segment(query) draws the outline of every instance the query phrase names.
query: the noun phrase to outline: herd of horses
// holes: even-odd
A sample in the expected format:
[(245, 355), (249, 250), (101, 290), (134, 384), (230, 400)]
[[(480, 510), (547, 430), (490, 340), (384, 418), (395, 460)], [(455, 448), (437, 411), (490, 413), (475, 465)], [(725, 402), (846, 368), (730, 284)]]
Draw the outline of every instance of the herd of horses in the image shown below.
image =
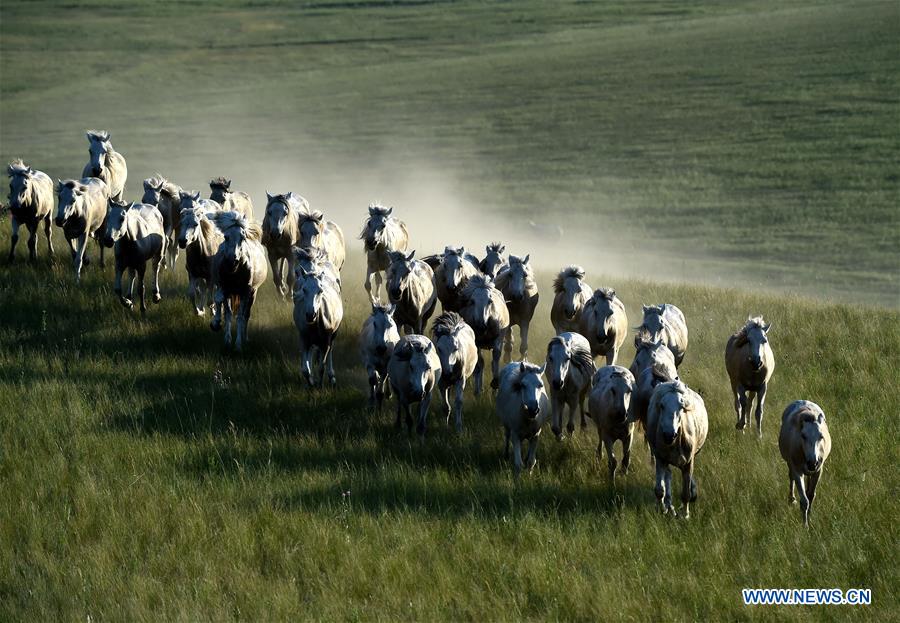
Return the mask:
[[(673, 304), (643, 306), (643, 319), (634, 336), (636, 355), (628, 369), (615, 363), (629, 331), (625, 307), (612, 288), (590, 288), (582, 268), (568, 265), (555, 278), (551, 319), (556, 335), (549, 341), (543, 366), (528, 362), (528, 333), (540, 297), (529, 256), (507, 255), (501, 243), (490, 243), (480, 259), (460, 247), (447, 246), (442, 253), (416, 259), (407, 227), (389, 208), (372, 203), (360, 235), (366, 255), (365, 288), (372, 306), (360, 333), (360, 353), (368, 375), (370, 407), (380, 412), (385, 396), (396, 398), (396, 426), (413, 430), (412, 408), (417, 405), (416, 432), (424, 439), (433, 390), (438, 390), (447, 422), (462, 430), (464, 389), (471, 378), (477, 396), (484, 390), (485, 351), (489, 351), (496, 411), (506, 433), (505, 455), (512, 445), (515, 474), (535, 466), (538, 441), (547, 419), (558, 440), (575, 431), (576, 410), (582, 430), (590, 416), (599, 432), (598, 454), (606, 450), (611, 481), (619, 468), (613, 444), (622, 443), (622, 472), (627, 472), (636, 426), (642, 429), (656, 469), (655, 491), (662, 513), (673, 513), (671, 467), (681, 469), (683, 516), (698, 496), (692, 469), (709, 431), (703, 398), (684, 383), (677, 373), (689, 347), (686, 316)], [(89, 260), (85, 252), (89, 237), (99, 242), (101, 268), (104, 248), (112, 248), (115, 262), (114, 290), (124, 306), (133, 308), (136, 283), (141, 312), (145, 314), (144, 276), (149, 263), (153, 270), (153, 302), (160, 301), (159, 268), (173, 268), (183, 249), (192, 309), (200, 316), (213, 306), (212, 330), (224, 330), (225, 343), (238, 351), (245, 346), (252, 305), (271, 265), (275, 287), (282, 299), (291, 294), (300, 347), (302, 375), (311, 387), (336, 383), (332, 348), (343, 318), (341, 271), (346, 248), (342, 230), (296, 193), (268, 194), (263, 222), (255, 222), (251, 197), (233, 189), (228, 178), (213, 178), (210, 198), (181, 188), (158, 175), (144, 180), (142, 202), (123, 201), (127, 170), (125, 158), (113, 148), (108, 131), (88, 131), (90, 159), (79, 179), (59, 180), (55, 186), (48, 176), (18, 160), (9, 165), (12, 235), (9, 259), (13, 262), (20, 224), (27, 226), (29, 258), (35, 260), (38, 228), (43, 227), (52, 256), (51, 220), (56, 199), (55, 220), (71, 250), (75, 281)], [(789, 469), (790, 502), (796, 486), (805, 525), (831, 444), (823, 410), (812, 401), (792, 402), (783, 413), (778, 447)], [(760, 317), (752, 317), (726, 341), (725, 364), (731, 381), (738, 430), (748, 427), (754, 400), (756, 431), (761, 436), (766, 389), (774, 370), (774, 355), (767, 336), (770, 326)], [(519, 360), (500, 367), (502, 354), (512, 360), (513, 326), (519, 326)], [(442, 308), (427, 336), (425, 331), (439, 301)], [(121, 280), (128, 273), (127, 293)]]

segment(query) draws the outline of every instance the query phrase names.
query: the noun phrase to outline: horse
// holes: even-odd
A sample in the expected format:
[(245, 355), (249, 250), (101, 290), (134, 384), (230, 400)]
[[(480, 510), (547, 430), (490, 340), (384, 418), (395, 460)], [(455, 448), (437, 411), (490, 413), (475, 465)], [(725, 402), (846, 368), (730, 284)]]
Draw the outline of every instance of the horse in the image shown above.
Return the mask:
[(258, 289), (267, 276), (267, 266), (264, 248), (261, 243), (261, 227), (243, 215), (233, 211), (220, 211), (211, 213), (212, 220), (225, 237), (213, 260), (213, 279), (216, 285), (215, 302), (215, 315), (209, 327), (214, 331), (221, 329), (224, 307), (225, 325), (225, 346), (230, 347), (232, 342), (231, 327), (233, 307), (237, 307), (237, 329), (234, 348), (240, 353), (244, 342), (248, 341), (247, 327)]
[[(72, 253), (76, 283), (80, 282), (82, 266), (89, 264), (89, 259), (85, 254), (88, 237), (99, 238), (105, 222), (109, 192), (107, 184), (101, 178), (87, 177), (80, 180), (58, 180), (57, 190), (58, 198), (57, 214), (55, 220), (56, 225), (61, 228)], [(99, 265), (103, 269), (103, 246), (100, 244)]]
[[(381, 272), (386, 271), (390, 264), (389, 253), (394, 252), (405, 252), (408, 246), (409, 236), (406, 224), (392, 215), (393, 208), (386, 208), (376, 203), (368, 205), (369, 215), (358, 238), (363, 240), (367, 259), (366, 276), (364, 286), (371, 302), (374, 304), (379, 295), (382, 282)], [(372, 291), (373, 274), (375, 283), (374, 295)]]
[(387, 289), (390, 302), (396, 306), (394, 317), (398, 324), (409, 332), (421, 334), (434, 310), (437, 301), (434, 285), (434, 276), (430, 267), (423, 262), (414, 259), (415, 250), (407, 255), (398, 251), (393, 251), (389, 254), (390, 262), (387, 273)]
[[(161, 299), (159, 287), (159, 270), (166, 251), (167, 238), (163, 218), (157, 207), (149, 204), (137, 203), (128, 204), (109, 198), (105, 231), (102, 242), (107, 248), (114, 248), (115, 264), (114, 290), (123, 306), (130, 310), (134, 307), (133, 298), (135, 278), (137, 278), (141, 315), (146, 313), (144, 278), (148, 261), (153, 261), (153, 302), (158, 303)], [(127, 269), (130, 274), (128, 296), (123, 296), (122, 285), (122, 276)]]
[(562, 269), (558, 274), (553, 283), (554, 293), (555, 293), (551, 309), (551, 322), (557, 335), (566, 332), (578, 332), (581, 314), (585, 304), (591, 297), (593, 291), (584, 281), (585, 271), (581, 266), (571, 265)]
[[(220, 203), (214, 200), (202, 198), (198, 191), (191, 191), (181, 190), (179, 193), (179, 206), (180, 210), (191, 209), (200, 209), (207, 213), (219, 212), (226, 211)], [(252, 219), (247, 220), (252, 222)]]
[(752, 405), (755, 397), (757, 402), (755, 415), (758, 437), (762, 436), (762, 424), (764, 404), (768, 383), (774, 371), (775, 365), (774, 355), (767, 336), (770, 327), (761, 316), (748, 318), (746, 325), (728, 339), (725, 350), (725, 362), (735, 400), (734, 405), (737, 416), (736, 429), (743, 431), (749, 423)]
[(196, 315), (200, 316), (204, 315), (207, 304), (212, 304), (215, 287), (213, 266), (215, 256), (224, 239), (224, 237), (206, 213), (201, 208), (186, 208), (180, 211), (178, 246), (185, 251), (185, 262), (189, 283), (189, 293)]
[(546, 362), (547, 377), (550, 384), (550, 396), (552, 407), (552, 430), (558, 440), (563, 440), (562, 422), (566, 405), (569, 409), (569, 417), (567, 427), (568, 434), (573, 435), (575, 428), (575, 412), (577, 407), (580, 412), (580, 425), (583, 430), (586, 425), (584, 403), (586, 397), (591, 387), (591, 381), (596, 369), (587, 339), (577, 333), (565, 332), (549, 340), (547, 349)]
[(432, 391), (441, 378), (441, 365), (433, 343), (424, 335), (411, 334), (402, 337), (394, 348), (388, 363), (388, 376), (390, 384), (397, 401), (396, 427), (401, 428), (401, 416), (404, 412), (408, 431), (411, 435), (413, 422), (410, 412), (410, 404), (419, 402), (419, 411), (416, 430), (420, 438), (424, 439)]
[(54, 204), (53, 182), (49, 176), (24, 164), (21, 160), (15, 160), (8, 165), (7, 172), (10, 179), (9, 208), (10, 206), (12, 233), (8, 262), (13, 263), (15, 256), (15, 250), (19, 237), (18, 232), (21, 225), (25, 225), (30, 235), (28, 242), (29, 259), (32, 263), (36, 261), (37, 228), (42, 224), (47, 241), (48, 251), (51, 258), (54, 254), (51, 230), (51, 223)]
[(579, 332), (589, 340), (593, 357), (605, 356), (607, 365), (615, 364), (618, 352), (625, 339), (627, 332), (627, 318), (624, 305), (612, 288), (598, 288), (584, 305), (579, 323)]
[(298, 216), (299, 240), (298, 246), (316, 248), (324, 251), (330, 262), (340, 271), (344, 264), (346, 252), (343, 232), (337, 224), (330, 220), (326, 220), (322, 212), (318, 211), (301, 210)]
[(505, 251), (506, 246), (499, 242), (493, 242), (485, 246), (486, 256), (479, 262), (479, 268), (482, 273), (493, 280), (502, 269), (508, 266), (508, 262), (502, 255)]
[[(545, 368), (522, 361), (508, 363), (500, 374), (499, 387), (495, 402), (495, 410), (505, 430), (504, 457), (509, 458), (510, 441), (512, 443), (515, 476), (517, 480), (523, 468), (530, 470), (536, 465), (536, 452), (542, 427), (550, 410), (548, 397), (541, 377)], [(529, 441), (528, 453), (524, 463), (522, 457), (522, 443), (525, 439)]]
[(397, 325), (393, 318), (395, 306), (374, 304), (371, 307), (371, 315), (365, 320), (359, 339), (360, 354), (367, 372), (370, 391), (369, 406), (380, 414), (385, 395), (390, 396), (390, 388), (387, 371), (388, 363), (395, 347), (401, 341)]
[[(336, 381), (333, 363), (333, 347), (343, 316), (343, 308), (339, 286), (324, 272), (304, 274), (293, 293), (293, 318), (298, 331), (301, 359), (301, 372), (310, 387), (322, 386), (326, 367), (330, 385), (335, 387)], [(313, 368), (318, 364), (318, 382), (313, 379)]]
[(218, 177), (211, 180), (209, 184), (211, 192), (210, 199), (222, 205), (222, 208), (227, 211), (233, 211), (243, 215), (247, 219), (252, 221), (254, 218), (252, 201), (248, 194), (244, 192), (231, 190), (231, 180), (223, 177)]
[(684, 315), (679, 308), (671, 304), (663, 304), (658, 306), (654, 305), (642, 305), (643, 319), (639, 329), (649, 332), (651, 340), (661, 339), (672, 352), (675, 358), (676, 366), (680, 366), (685, 354), (688, 344), (688, 331)]
[(684, 505), (684, 517), (689, 519), (689, 504), (697, 500), (697, 486), (693, 474), (694, 462), (706, 439), (708, 431), (708, 419), (703, 398), (680, 381), (661, 383), (654, 391), (648, 408), (646, 436), (655, 457), (656, 469), (656, 482), (655, 493), (663, 514), (671, 512), (674, 517), (676, 513), (672, 503), (671, 465), (682, 470), (682, 501)]
[(446, 246), (434, 273), (437, 296), (441, 303), (444, 312), (451, 311), (458, 312), (462, 303), (460, 293), (470, 277), (479, 273), (478, 262), (471, 254), (467, 254), (464, 247), (458, 247)]
[(482, 275), (476, 275), (469, 279), (462, 292), (463, 304), (459, 314), (473, 330), (479, 351), (474, 376), (475, 395), (480, 395), (483, 388), (483, 375), (484, 363), (480, 349), (488, 349), (492, 351), (492, 388), (497, 388), (499, 381), (499, 368), (503, 338), (509, 326), (509, 313), (502, 294), (494, 285), (490, 279)]
[(461, 433), (463, 428), (462, 420), (463, 396), (467, 380), (473, 373), (477, 364), (478, 352), (473, 331), (458, 313), (451, 311), (446, 311), (435, 319), (432, 329), (432, 340), (436, 347), (442, 370), (438, 386), (444, 405), (447, 423), (449, 426), (451, 416), (450, 393), (452, 388), (456, 394), (452, 411), (455, 416), (455, 426), (457, 433)]
[[(124, 157), (113, 148), (110, 141), (110, 134), (106, 131), (89, 130), (85, 133), (90, 144), (89, 149), (90, 160), (83, 169), (82, 178), (101, 178), (108, 187), (108, 197), (118, 201), (122, 201), (127, 175), (127, 165)], [(104, 199), (104, 212), (106, 208)]]
[(298, 218), (300, 211), (309, 208), (308, 202), (303, 198), (290, 192), (273, 195), (266, 191), (267, 202), (262, 227), (262, 243), (266, 249), (269, 261), (272, 267), (274, 284), (279, 294), (284, 299), (292, 289), (295, 280), (294, 271), (294, 255), (291, 249), (300, 242)]
[(167, 239), (167, 249), (168, 255), (164, 262), (164, 267), (173, 269), (177, 260), (179, 247), (177, 243), (180, 227), (181, 200), (180, 196), (181, 188), (158, 175), (143, 180), (144, 194), (140, 202), (156, 206), (162, 215)]
[(649, 341), (649, 338), (640, 341), (636, 336), (636, 347), (638, 351), (630, 371), (635, 380), (635, 384), (629, 412), (628, 421), (640, 423), (642, 428), (646, 429), (646, 419), (648, 406), (656, 386), (662, 383), (678, 380), (677, 368), (671, 351), (660, 341)]
[(529, 263), (530, 255), (520, 258), (511, 254), (508, 267), (501, 271), (495, 280), (496, 286), (503, 294), (506, 301), (510, 319), (510, 323), (505, 338), (505, 355), (507, 360), (511, 359), (513, 342), (512, 327), (517, 324), (520, 329), (520, 355), (524, 360), (527, 356), (529, 327), (539, 300), (538, 286), (535, 280), (532, 268)]
[(809, 527), (809, 517), (819, 481), (823, 472), (824, 464), (831, 451), (831, 439), (824, 413), (820, 406), (810, 401), (798, 400), (789, 404), (783, 413), (779, 439), (780, 452), (788, 467), (789, 489), (789, 504), (795, 503), (794, 489), (795, 485), (800, 499), (800, 506), (805, 527)]
[(629, 468), (634, 425), (628, 418), (635, 382), (634, 378), (630, 371), (619, 365), (601, 367), (592, 378), (592, 387), (589, 399), (589, 412), (597, 427), (598, 433), (598, 457), (602, 458), (602, 450), (605, 445), (608, 461), (609, 479), (614, 482), (617, 463), (614, 453), (614, 445), (617, 440), (621, 441), (623, 454), (622, 463), (622, 473), (627, 473)]

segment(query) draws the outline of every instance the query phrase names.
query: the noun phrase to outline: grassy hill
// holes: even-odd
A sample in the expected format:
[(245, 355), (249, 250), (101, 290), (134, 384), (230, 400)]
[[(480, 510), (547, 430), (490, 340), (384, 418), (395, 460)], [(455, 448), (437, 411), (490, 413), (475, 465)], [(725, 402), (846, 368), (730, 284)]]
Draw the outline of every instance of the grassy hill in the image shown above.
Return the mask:
[[(107, 127), (129, 163), (128, 195), (136, 199), (140, 179), (158, 170), (188, 188), (225, 173), (260, 203), (264, 190), (297, 190), (338, 220), (352, 244), (344, 277), (346, 314), (336, 356), (339, 388), (311, 393), (302, 386), (291, 310), (266, 282), (252, 321), (249, 352), (234, 357), (188, 308), (183, 264), (163, 277), (163, 302), (144, 319), (121, 308), (112, 292), (112, 269), (87, 268), (82, 286), (75, 288), (67, 260), (24, 265), (24, 238), (14, 267), (0, 262), (0, 587), (0, 620), (518, 619), (887, 619), (898, 603), (895, 524), (898, 506), (895, 381), (900, 364), (898, 157), (898, 11), (896, 3), (626, 3), (222, 2), (214, 4), (95, 2), (0, 5), (0, 159), (21, 156), (56, 177), (76, 176), (86, 157), (85, 127)], [(685, 310), (692, 336), (682, 378), (705, 397), (711, 433), (696, 466), (700, 497), (688, 522), (658, 516), (647, 456), (637, 447), (632, 472), (613, 488), (597, 458), (594, 427), (562, 444), (545, 432), (534, 473), (514, 483), (490, 397), (466, 396), (465, 433), (458, 438), (433, 417), (425, 446), (392, 429), (393, 413), (368, 414), (355, 337), (367, 311), (356, 231), (373, 196), (389, 202), (411, 223), (414, 244), (423, 254), (446, 242), (478, 247), (497, 237), (544, 266), (531, 357), (539, 360), (549, 337), (550, 269), (573, 260), (589, 266), (589, 283), (616, 287), (634, 326), (642, 303), (670, 301)], [(786, 472), (775, 441), (782, 409), (795, 398), (813, 399), (825, 409), (834, 442), (808, 533), (787, 498)], [(723, 357), (724, 341), (752, 313), (766, 314), (777, 361), (762, 439), (737, 433)], [(742, 587), (829, 587), (873, 589), (871, 608), (744, 608)], [(526, 221), (562, 224), (564, 239), (547, 240)], [(0, 253), (9, 245), (8, 218), (0, 217)]]

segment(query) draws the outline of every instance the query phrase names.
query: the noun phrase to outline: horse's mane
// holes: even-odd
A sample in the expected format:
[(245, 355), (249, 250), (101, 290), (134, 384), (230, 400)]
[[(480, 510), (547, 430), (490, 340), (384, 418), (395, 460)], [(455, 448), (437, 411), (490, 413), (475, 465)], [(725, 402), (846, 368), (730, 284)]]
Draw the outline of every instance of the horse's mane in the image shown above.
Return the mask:
[(208, 186), (212, 187), (217, 187), (222, 188), (226, 190), (230, 190), (231, 180), (221, 176), (211, 179)]
[(634, 346), (636, 351), (638, 352), (644, 349), (649, 349), (654, 348), (661, 343), (660, 340), (654, 340), (650, 332), (644, 327), (638, 327), (634, 339)]
[(675, 381), (678, 380), (677, 371), (673, 371), (669, 363), (665, 361), (653, 360), (650, 365), (651, 374), (655, 377), (665, 382)]
[(32, 170), (20, 159), (16, 159), (9, 163), (7, 170), (9, 177), (14, 177), (20, 175), (27, 175)]
[(424, 352), (431, 343), (427, 337), (419, 335), (411, 335), (400, 341), (395, 347), (393, 351), (393, 356), (399, 361), (410, 361), (415, 352)]
[(298, 222), (301, 226), (307, 222), (313, 222), (320, 223), (324, 221), (324, 214), (320, 211), (316, 210), (311, 212), (307, 210), (299, 213), (298, 218)]
[(530, 264), (524, 262), (517, 256), (509, 255), (509, 263), (507, 267), (499, 272), (495, 279), (495, 285), (498, 289), (503, 290), (507, 287), (511, 278), (513, 267), (517, 265), (522, 267), (524, 272), (525, 288), (526, 291), (532, 288), (536, 288), (536, 284), (533, 270)]
[(661, 385), (658, 385), (654, 392), (663, 395), (675, 393), (685, 397), (685, 407), (690, 408), (692, 402), (688, 388), (684, 383), (679, 380), (673, 380)]
[(436, 340), (441, 337), (451, 335), (460, 328), (465, 326), (465, 322), (461, 316), (457, 313), (452, 311), (448, 311), (443, 313), (435, 319), (432, 330), (434, 339)]
[(564, 292), (564, 284), (567, 279), (574, 277), (580, 281), (584, 279), (585, 271), (581, 266), (573, 265), (569, 265), (561, 270), (554, 280), (553, 285), (554, 292), (558, 294)]
[(318, 262), (327, 259), (327, 255), (323, 249), (312, 247), (303, 247), (295, 246), (291, 249), (294, 256), (297, 261), (303, 261)]
[[(572, 342), (569, 349), (571, 353), (571, 363), (589, 378), (592, 378), (596, 370), (596, 366), (590, 351), (573, 342)], [(558, 334), (549, 341), (547, 350), (548, 354), (554, 345), (559, 345), (566, 346), (566, 340)]]
[(765, 326), (765, 322), (762, 316), (750, 316), (743, 327), (733, 334), (734, 339), (739, 339), (746, 338), (748, 333), (755, 328), (763, 329)]
[(511, 372), (506, 375), (503, 379), (503, 383), (508, 386), (513, 386), (520, 378), (526, 374), (533, 373), (540, 376), (542, 367), (531, 363), (526, 360), (524, 360), (512, 366)]
[(495, 288), (495, 284), (486, 276), (481, 274), (477, 274), (471, 277), (470, 277), (461, 291), (461, 295), (464, 297), (469, 297), (477, 291), (483, 289), (488, 290)]
[[(389, 213), (392, 208), (388, 208), (377, 202), (372, 202), (368, 207), (369, 216), (368, 216), (363, 225), (361, 232), (358, 237), (360, 240), (366, 240), (368, 228), (372, 218), (378, 216), (386, 216), (390, 219)], [(387, 231), (387, 222), (384, 229)]]
[(237, 212), (231, 211), (217, 211), (212, 216), (212, 220), (220, 230), (224, 232), (229, 229), (236, 227), (240, 229), (243, 240), (253, 240), (257, 241), (261, 239), (262, 233), (260, 226), (243, 215)]
[(104, 130), (87, 130), (86, 133), (87, 137), (91, 142), (95, 141), (104, 142), (109, 141), (111, 137), (109, 132)]
[(145, 190), (160, 188), (160, 193), (167, 195), (170, 199), (180, 201), (181, 188), (168, 180), (158, 173), (143, 181), (143, 186)]
[(81, 184), (78, 180), (72, 179), (66, 180), (60, 180), (58, 184), (56, 189), (58, 194), (64, 188), (74, 189), (81, 186)]
[(501, 254), (504, 246), (501, 242), (497, 241), (498, 242), (492, 242), (486, 245), (486, 252), (491, 253), (489, 252), (493, 252)]

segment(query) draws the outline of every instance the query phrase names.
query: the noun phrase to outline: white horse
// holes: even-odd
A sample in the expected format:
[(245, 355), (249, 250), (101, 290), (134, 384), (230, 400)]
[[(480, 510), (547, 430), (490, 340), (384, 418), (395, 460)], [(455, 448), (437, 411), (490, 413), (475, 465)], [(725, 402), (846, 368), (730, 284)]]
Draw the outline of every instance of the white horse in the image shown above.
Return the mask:
[(622, 464), (622, 472), (627, 473), (629, 468), (634, 425), (628, 418), (635, 380), (630, 371), (620, 366), (613, 365), (600, 368), (593, 378), (589, 402), (589, 412), (598, 429), (598, 457), (602, 458), (602, 450), (605, 445), (608, 461), (609, 479), (614, 482), (617, 463), (614, 453), (614, 445), (617, 440), (621, 441), (623, 453)]
[(308, 202), (302, 197), (291, 192), (273, 195), (266, 191), (267, 203), (262, 224), (262, 242), (266, 249), (273, 274), (275, 286), (280, 296), (284, 298), (292, 291), (295, 279), (294, 272), (294, 254), (291, 249), (300, 242), (299, 217), (301, 210), (308, 210)]
[[(141, 315), (146, 313), (144, 278), (148, 261), (153, 261), (153, 290), (152, 301), (157, 304), (161, 299), (159, 287), (159, 270), (166, 251), (167, 238), (162, 215), (156, 207), (148, 204), (137, 203), (127, 204), (110, 198), (108, 206), (105, 231), (103, 241), (104, 246), (114, 248), (115, 264), (114, 290), (123, 306), (131, 310), (134, 306), (133, 300), (135, 277), (137, 280)], [(127, 269), (130, 273), (128, 295), (124, 297), (122, 286), (122, 276)]]
[(14, 254), (19, 237), (18, 232), (21, 225), (25, 225), (30, 235), (28, 242), (29, 261), (34, 262), (36, 258), (37, 229), (42, 223), (47, 241), (49, 256), (54, 256), (51, 231), (51, 223), (54, 204), (52, 179), (44, 173), (27, 166), (20, 160), (15, 160), (8, 165), (7, 172), (10, 179), (9, 203), (11, 216), (12, 235), (8, 259), (10, 263), (14, 261)]
[(108, 197), (120, 201), (122, 201), (127, 175), (127, 165), (124, 157), (114, 149), (110, 142), (110, 133), (105, 131), (89, 130), (86, 134), (90, 144), (89, 149), (90, 159), (83, 169), (82, 178), (92, 177), (102, 179), (108, 187)]
[[(88, 237), (99, 238), (105, 221), (109, 193), (106, 183), (100, 178), (88, 177), (78, 181), (74, 180), (58, 181), (57, 191), (58, 195), (58, 204), (55, 224), (61, 228), (72, 253), (76, 282), (80, 282), (82, 266), (89, 264), (89, 259), (85, 254)], [(100, 244), (99, 265), (103, 268), (103, 246)]]
[(458, 247), (446, 246), (434, 273), (435, 285), (438, 299), (441, 303), (443, 312), (451, 311), (458, 312), (462, 305), (461, 292), (469, 278), (479, 273), (477, 258), (466, 252), (465, 247)]
[(215, 289), (214, 257), (225, 238), (204, 211), (198, 208), (180, 210), (178, 246), (185, 250), (186, 259), (185, 263), (189, 281), (189, 294), (196, 315), (200, 316), (204, 315), (207, 305), (212, 303)]
[(360, 353), (367, 372), (370, 391), (369, 406), (380, 413), (385, 395), (390, 396), (387, 367), (395, 346), (401, 341), (397, 325), (393, 318), (394, 306), (373, 304), (371, 314), (364, 322), (359, 341)]
[(294, 282), (298, 281), (306, 273), (325, 272), (341, 289), (341, 280), (339, 271), (330, 261), (324, 251), (315, 248), (307, 247), (293, 247), (292, 250), (294, 277)]
[(627, 332), (627, 318), (624, 305), (612, 288), (598, 288), (584, 305), (579, 324), (579, 332), (589, 340), (593, 357), (605, 356), (607, 365), (615, 364), (619, 350), (624, 342)]
[[(310, 387), (322, 386), (326, 367), (331, 387), (337, 384), (333, 364), (333, 347), (343, 316), (343, 307), (339, 287), (325, 272), (305, 274), (293, 293), (294, 310), (293, 315), (299, 338), (301, 358), (301, 371)], [(314, 366), (318, 366), (318, 381), (313, 378)]]
[(310, 247), (320, 249), (324, 252), (331, 263), (340, 271), (345, 261), (346, 252), (343, 232), (337, 224), (330, 220), (326, 220), (322, 212), (316, 211), (301, 210), (298, 217), (299, 237), (298, 247)]
[(639, 330), (644, 330), (648, 332), (652, 340), (661, 339), (672, 352), (675, 358), (676, 365), (680, 366), (685, 354), (688, 344), (688, 330), (684, 315), (679, 308), (671, 304), (642, 306), (643, 320)]
[(569, 435), (574, 434), (576, 407), (580, 412), (580, 425), (583, 430), (586, 425), (584, 402), (591, 387), (591, 381), (596, 369), (587, 339), (577, 333), (565, 332), (550, 340), (547, 350), (546, 361), (546, 373), (550, 386), (550, 397), (553, 411), (551, 429), (558, 439), (563, 440), (562, 422), (566, 406), (570, 409), (567, 427)]
[(512, 326), (518, 325), (520, 329), (520, 342), (519, 353), (524, 360), (527, 356), (529, 327), (539, 300), (539, 291), (530, 262), (530, 255), (520, 258), (510, 254), (509, 265), (499, 273), (495, 281), (497, 288), (502, 292), (506, 302), (509, 314), (510, 324), (505, 337), (505, 353), (507, 360), (511, 359), (513, 342)]
[[(549, 414), (549, 401), (542, 378), (544, 368), (523, 361), (508, 363), (500, 374), (498, 391), (495, 403), (496, 412), (505, 430), (505, 457), (509, 457), (510, 441), (513, 448), (514, 472), (517, 479), (523, 467), (531, 471), (536, 463), (536, 452), (542, 427)], [(524, 462), (522, 458), (522, 443), (525, 439), (529, 441), (528, 453)]]
[(225, 345), (230, 348), (232, 340), (231, 329), (233, 308), (237, 308), (237, 329), (234, 348), (240, 353), (244, 342), (248, 341), (248, 326), (252, 308), (258, 289), (267, 276), (267, 266), (264, 248), (261, 243), (261, 230), (258, 224), (233, 211), (219, 211), (210, 215), (216, 225), (223, 234), (224, 240), (213, 259), (213, 278), (216, 285), (215, 302), (215, 315), (210, 326), (213, 331), (218, 331), (222, 325), (223, 307), (225, 320)]
[(762, 317), (750, 317), (743, 328), (729, 338), (725, 350), (725, 362), (735, 400), (734, 405), (737, 416), (736, 428), (743, 431), (750, 422), (750, 414), (755, 397), (756, 409), (755, 415), (758, 437), (762, 436), (761, 430), (767, 385), (774, 371), (775, 365), (774, 355), (767, 336), (771, 325), (765, 323)]
[[(642, 428), (646, 429), (647, 410), (655, 388), (662, 383), (678, 380), (677, 368), (671, 351), (660, 341), (649, 341), (649, 338), (639, 341), (639, 335), (636, 340), (637, 354), (630, 370), (635, 379), (635, 384), (628, 418), (629, 422), (636, 422), (641, 424)], [(640, 371), (635, 375), (634, 370)]]
[(592, 296), (592, 289), (584, 282), (585, 272), (581, 266), (571, 265), (562, 269), (554, 280), (553, 286), (555, 294), (551, 309), (551, 322), (557, 335), (566, 332), (578, 332), (580, 328), (580, 322), (581, 314), (585, 304)]
[(486, 256), (479, 262), (479, 268), (482, 273), (491, 279), (494, 280), (501, 270), (508, 266), (508, 262), (503, 256), (506, 246), (499, 242), (493, 242), (485, 246)]
[(702, 448), (708, 434), (708, 418), (703, 399), (695, 392), (679, 381), (662, 383), (655, 389), (648, 408), (646, 436), (655, 457), (656, 469), (656, 483), (655, 492), (662, 512), (677, 515), (671, 501), (672, 493), (671, 472), (670, 465), (682, 470), (682, 501), (684, 505), (684, 517), (689, 518), (689, 504), (697, 500), (697, 487), (693, 472), (695, 458)]
[(475, 394), (479, 396), (483, 388), (483, 379), (484, 361), (480, 349), (489, 349), (492, 353), (492, 388), (497, 388), (499, 381), (499, 368), (503, 338), (509, 326), (509, 313), (502, 294), (494, 285), (490, 279), (482, 275), (471, 277), (462, 292), (463, 305), (459, 313), (474, 332), (477, 346), (479, 350), (474, 375)]
[(144, 193), (141, 202), (147, 204), (156, 206), (162, 215), (166, 234), (168, 240), (167, 247), (168, 256), (165, 262), (165, 267), (173, 270), (177, 259), (179, 246), (177, 243), (180, 227), (181, 200), (180, 195), (182, 189), (159, 175), (143, 180)]
[[(181, 190), (179, 193), (179, 206), (180, 210), (191, 209), (200, 209), (207, 213), (226, 211), (221, 204), (214, 200), (203, 198), (198, 191), (191, 191)], [(252, 222), (252, 219), (248, 219), (248, 222)]]
[(210, 199), (220, 204), (224, 210), (237, 212), (249, 220), (254, 220), (252, 200), (247, 193), (240, 191), (231, 191), (231, 180), (223, 177), (217, 177), (210, 181), (209, 185), (211, 190)]
[[(386, 208), (376, 203), (368, 205), (369, 215), (358, 238), (363, 240), (367, 258), (366, 276), (364, 285), (371, 303), (375, 303), (379, 295), (382, 282), (382, 272), (387, 270), (390, 264), (389, 253), (394, 252), (405, 252), (408, 246), (409, 236), (406, 224), (391, 215), (394, 208)], [(374, 294), (372, 290), (373, 274), (375, 283)]]
[(437, 300), (434, 285), (434, 276), (432, 270), (425, 262), (414, 259), (415, 250), (406, 255), (398, 251), (390, 252), (390, 263), (387, 273), (387, 289), (390, 302), (396, 306), (394, 317), (398, 324), (409, 332), (420, 334), (424, 331), (426, 325), (435, 308)]
[(401, 428), (401, 415), (404, 413), (408, 432), (412, 432), (413, 420), (410, 413), (410, 404), (419, 403), (419, 409), (416, 430), (420, 437), (424, 439), (427, 423), (427, 417), (432, 395), (432, 391), (441, 378), (441, 365), (433, 344), (426, 336), (413, 334), (402, 337), (395, 347), (388, 363), (388, 378), (397, 402), (396, 428)]
[(444, 405), (447, 423), (449, 426), (451, 416), (450, 393), (452, 388), (456, 394), (452, 411), (455, 416), (455, 426), (457, 433), (461, 433), (463, 428), (462, 422), (463, 396), (467, 380), (473, 373), (477, 364), (478, 352), (473, 331), (458, 313), (449, 311), (437, 316), (432, 329), (432, 339), (437, 349), (442, 371), (438, 386)]
[(795, 485), (800, 499), (800, 506), (805, 527), (809, 525), (809, 517), (819, 481), (823, 471), (824, 464), (830, 453), (831, 447), (831, 439), (823, 410), (815, 402), (799, 400), (790, 404), (783, 413), (779, 441), (780, 452), (788, 467), (789, 489), (789, 503), (793, 504), (795, 500), (794, 490)]

